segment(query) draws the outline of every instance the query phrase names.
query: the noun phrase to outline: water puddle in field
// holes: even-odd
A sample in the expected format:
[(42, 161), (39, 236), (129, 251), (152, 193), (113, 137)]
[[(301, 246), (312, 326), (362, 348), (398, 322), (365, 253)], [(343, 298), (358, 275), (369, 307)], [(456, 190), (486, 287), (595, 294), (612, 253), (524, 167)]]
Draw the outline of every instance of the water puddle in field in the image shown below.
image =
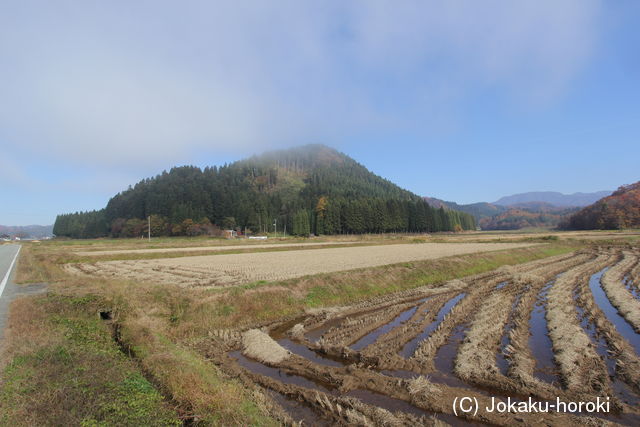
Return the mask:
[(415, 313), (420, 305), (417, 305), (401, 313), (390, 322), (380, 327), (369, 333), (350, 346), (354, 350), (358, 351), (375, 342), (380, 336), (389, 332), (393, 329), (407, 322)]
[(518, 306), (522, 296), (528, 292), (530, 286), (528, 286), (517, 294), (512, 304), (507, 322), (506, 322), (500, 342), (500, 347), (498, 352), (496, 355), (496, 363), (501, 373), (506, 376), (508, 372), (509, 364), (507, 357), (507, 347), (510, 342), (510, 333), (514, 326), (514, 319), (513, 319), (515, 311)]
[(400, 355), (405, 358), (410, 358), (414, 354), (421, 342), (429, 337), (442, 321), (446, 315), (466, 294), (462, 293), (450, 299), (439, 311), (435, 320), (428, 325), (422, 332), (406, 344), (404, 346), (400, 352)]
[[(433, 416), (446, 421), (453, 425), (462, 425), (459, 419), (451, 415), (445, 414), (434, 414), (414, 406), (408, 402), (382, 394), (360, 389), (354, 390), (342, 395), (338, 390), (329, 385), (297, 375), (288, 373), (280, 369), (268, 366), (245, 357), (239, 350), (227, 354), (232, 358), (242, 367), (253, 373), (263, 375), (285, 384), (290, 384), (327, 393), (336, 396), (341, 395), (355, 397), (367, 404), (387, 409), (392, 412), (402, 412), (414, 415), (418, 417), (425, 416)], [(296, 420), (301, 420), (310, 425), (327, 425), (332, 424), (325, 420), (310, 407), (280, 393), (270, 390), (270, 395)], [(413, 378), (420, 375), (412, 372), (399, 370), (397, 371), (382, 371), (388, 375), (403, 378)]]
[(340, 317), (328, 320), (319, 327), (311, 330), (305, 333), (305, 337), (311, 342), (317, 342), (322, 336), (326, 332), (333, 327), (337, 327), (345, 321), (348, 317)]
[(396, 369), (394, 370), (381, 370), (380, 373), (384, 375), (393, 377), (397, 378), (408, 379), (413, 379), (421, 375), (417, 373), (412, 371), (400, 369)]
[(367, 390), (359, 389), (348, 391), (345, 396), (355, 397), (367, 404), (385, 409), (393, 413), (400, 412), (411, 414), (417, 417), (429, 417), (433, 416), (453, 426), (459, 426), (472, 424), (469, 421), (463, 420), (452, 415), (440, 413), (435, 414), (417, 407), (403, 400)]
[(440, 383), (455, 387), (468, 388), (469, 385), (458, 378), (454, 373), (454, 365), (459, 346), (463, 340), (466, 334), (467, 325), (463, 324), (456, 326), (445, 344), (437, 350), (434, 360), (434, 365), (437, 371), (430, 375), (432, 381), (436, 383)]
[(636, 299), (640, 299), (640, 288), (636, 287), (631, 276), (630, 275), (626, 275), (623, 280), (623, 283), (625, 287)]
[(287, 338), (284, 338), (277, 341), (280, 345), (288, 350), (292, 353), (300, 356), (318, 364), (326, 366), (339, 367), (347, 365), (348, 363), (337, 358), (333, 358), (327, 355), (321, 355), (302, 344), (293, 341)]
[(310, 407), (301, 402), (285, 396), (272, 390), (266, 390), (266, 393), (284, 409), (292, 419), (305, 425), (314, 426), (330, 426), (334, 424), (323, 419), (319, 413), (317, 413)]
[(367, 390), (359, 389), (348, 391), (345, 395), (346, 396), (356, 397), (364, 403), (383, 408), (393, 412), (403, 412), (412, 414), (418, 417), (431, 415), (426, 411), (416, 407), (405, 401)]
[[(471, 393), (475, 393), (486, 397), (493, 396), (506, 399), (507, 395), (501, 390), (491, 387), (467, 383), (457, 377), (454, 371), (456, 358), (460, 344), (462, 343), (468, 330), (468, 324), (460, 324), (455, 327), (445, 344), (437, 350), (434, 360), (434, 365), (436, 370), (428, 375), (429, 380), (435, 383), (444, 384), (451, 387), (455, 387), (467, 390)], [(510, 393), (509, 396), (512, 400), (516, 400), (526, 398), (515, 393)]]
[[(602, 358), (606, 365), (608, 374), (610, 378), (610, 384), (616, 396), (622, 401), (631, 406), (640, 407), (640, 398), (631, 390), (627, 384), (620, 380), (616, 374), (616, 359), (608, 353), (608, 346), (604, 337), (600, 334), (598, 334), (597, 329), (594, 323), (585, 312), (583, 307), (579, 304), (576, 304), (577, 313), (580, 324), (591, 340), (598, 355)], [(577, 290), (574, 294), (574, 300), (579, 301)]]
[[(386, 307), (375, 307), (345, 316), (341, 316), (327, 320), (319, 326), (304, 333), (305, 338), (311, 342), (317, 342), (322, 336), (325, 333), (332, 328), (340, 326), (343, 322), (349, 318), (354, 318), (361, 317), (367, 314), (382, 310), (389, 307), (385, 306)], [(416, 302), (416, 306), (431, 298), (432, 297), (427, 298), (416, 298), (412, 299)], [(412, 300), (403, 300), (400, 304), (408, 303)]]
[(254, 373), (263, 375), (283, 383), (286, 384), (290, 384), (314, 390), (318, 390), (330, 394), (337, 394), (337, 390), (329, 385), (297, 375), (288, 373), (281, 369), (268, 366), (243, 356), (240, 351), (234, 351), (227, 354), (232, 358), (235, 359), (238, 364), (244, 368)]
[(534, 376), (543, 381), (553, 384), (558, 384), (559, 382), (552, 346), (545, 314), (546, 314), (546, 301), (548, 292), (555, 281), (549, 281), (542, 289), (538, 295), (529, 320), (529, 325), (530, 335), (528, 344), (536, 363), (534, 371)]
[(268, 334), (276, 341), (280, 339), (285, 338), (288, 336), (287, 334), (296, 324), (304, 322), (304, 317), (297, 317), (297, 318), (284, 322), (277, 326), (270, 329)]
[(620, 315), (615, 307), (610, 302), (601, 286), (600, 281), (602, 276), (608, 269), (608, 267), (591, 276), (589, 282), (589, 287), (593, 295), (595, 302), (604, 313), (607, 319), (614, 325), (616, 329), (632, 346), (637, 354), (640, 355), (640, 334), (636, 333), (631, 325)]
[(502, 282), (497, 285), (496, 285), (495, 289), (497, 290), (501, 289), (506, 286), (509, 282), (507, 281), (503, 281), (505, 282)]

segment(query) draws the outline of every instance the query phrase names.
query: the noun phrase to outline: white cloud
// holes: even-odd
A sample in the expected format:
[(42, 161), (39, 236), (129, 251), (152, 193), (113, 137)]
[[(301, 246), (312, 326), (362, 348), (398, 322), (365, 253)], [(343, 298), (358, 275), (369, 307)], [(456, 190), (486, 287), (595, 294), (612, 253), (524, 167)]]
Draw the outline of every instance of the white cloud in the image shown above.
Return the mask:
[(372, 1), (350, 2), (256, 2), (216, 4), (209, 2), (57, 2), (6, 6), (0, 22), (0, 137), (35, 155), (53, 158), (66, 164), (80, 162), (100, 168), (130, 168), (188, 161), (203, 150), (246, 152), (279, 145), (342, 140), (364, 129), (416, 128), (421, 133), (457, 114), (457, 105), (477, 91), (493, 86), (513, 95), (514, 102), (551, 101), (564, 92), (590, 57), (598, 32), (599, 2), (587, 1), (487, 2), (432, 1), (394, 2)]
[(454, 1), (425, 3), (421, 1), (402, 2), (368, 1), (362, 3), (352, 12), (353, 20), (352, 32), (354, 52), (376, 67), (387, 67), (392, 71), (400, 69), (409, 75), (422, 66), (432, 70), (438, 80), (467, 86), (477, 84), (505, 84), (536, 98), (540, 91), (548, 91), (548, 96), (556, 95), (590, 57), (599, 30), (597, 19), (600, 13), (600, 1), (586, 0), (511, 2), (494, 0), (481, 2)]

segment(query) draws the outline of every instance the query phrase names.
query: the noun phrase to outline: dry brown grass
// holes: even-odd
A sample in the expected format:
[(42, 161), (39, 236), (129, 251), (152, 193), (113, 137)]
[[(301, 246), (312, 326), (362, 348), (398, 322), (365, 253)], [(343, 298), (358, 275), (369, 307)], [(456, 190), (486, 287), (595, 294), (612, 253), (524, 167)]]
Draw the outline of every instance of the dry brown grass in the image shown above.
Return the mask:
[(174, 258), (166, 259), (98, 262), (93, 264), (68, 264), (67, 269), (71, 272), (96, 276), (114, 276), (140, 281), (188, 286), (224, 286), (242, 284), (262, 280), (272, 281), (325, 273), (373, 267), (404, 262), (420, 261), (479, 252), (522, 248), (533, 244), (523, 243), (489, 243), (485, 244), (473, 243), (440, 243), (434, 244), (406, 244), (323, 249), (316, 249), (312, 251), (296, 250), (281, 252), (269, 252)]
[(601, 283), (604, 290), (612, 304), (617, 308), (620, 313), (633, 327), (637, 333), (640, 333), (640, 300), (636, 299), (625, 287), (623, 283), (623, 278), (632, 268), (638, 260), (637, 256), (630, 252), (624, 252), (624, 257), (621, 261), (604, 273), (601, 279)]
[[(375, 296), (426, 285), (431, 286), (454, 278), (488, 271), (505, 264), (513, 264), (571, 251), (576, 248), (561, 245), (524, 248), (508, 251), (472, 254), (435, 260), (413, 262), (353, 271), (325, 274), (269, 283), (256, 283), (225, 290), (184, 289), (174, 285), (164, 285), (111, 278), (69, 276), (59, 267), (68, 257), (68, 246), (43, 245), (29, 247), (24, 260), (22, 280), (27, 281), (54, 281), (59, 283), (50, 286), (51, 292), (71, 298), (100, 298), (100, 307), (111, 311), (120, 329), (120, 341), (129, 349), (142, 370), (183, 412), (210, 424), (268, 424), (267, 409), (260, 397), (250, 388), (227, 376), (195, 350), (204, 342), (217, 341), (218, 332), (223, 329), (236, 329), (302, 314), (310, 308), (358, 302)], [(69, 314), (60, 307), (51, 310), (64, 319)], [(24, 351), (28, 353), (35, 349), (28, 341), (23, 341)], [(57, 339), (44, 328), (41, 339)], [(38, 317), (29, 310), (23, 315), (38, 321)], [(100, 389), (100, 381), (90, 385), (91, 389)]]
[(136, 317), (131, 317), (122, 324), (122, 341), (132, 350), (144, 369), (181, 408), (191, 414), (197, 421), (206, 425), (274, 425), (278, 423), (269, 418), (268, 408), (260, 404), (262, 400), (253, 398), (250, 392), (240, 382), (226, 376), (214, 365), (206, 361), (191, 349), (172, 341), (160, 332), (164, 328), (157, 321), (141, 313)]
[[(422, 304), (418, 295), (435, 289), (426, 287), (391, 295), (386, 295), (334, 311), (328, 309), (326, 318), (319, 310), (309, 314), (306, 318), (274, 325), (270, 328), (273, 338), (280, 337), (285, 327), (295, 330), (302, 344), (330, 357), (340, 359), (346, 366), (328, 366), (297, 354), (282, 360), (274, 366), (287, 375), (299, 375), (318, 383), (338, 389), (340, 393), (365, 390), (393, 399), (411, 403), (415, 407), (451, 415), (451, 403), (454, 397), (477, 395), (481, 405), (490, 398), (473, 387), (452, 385), (460, 382), (450, 375), (447, 367), (441, 365), (431, 368), (422, 363), (414, 365), (405, 360), (383, 360), (377, 357), (367, 357), (369, 346), (360, 352), (343, 346), (372, 329), (371, 323), (378, 325), (381, 318), (383, 323), (412, 304), (418, 311)], [(470, 295), (472, 289), (482, 289), (470, 299), (473, 303), (446, 319), (448, 331), (453, 326), (462, 325), (472, 318), (481, 326), (474, 331), (482, 337), (471, 337), (474, 328), (466, 335), (465, 342), (475, 344), (471, 351), (489, 349), (496, 344), (490, 337), (501, 335), (502, 325), (493, 329), (491, 312), (500, 311), (502, 305), (512, 307), (509, 301), (496, 297), (493, 304), (486, 302), (484, 289), (490, 301), (495, 293), (495, 285), (503, 279), (504, 273), (494, 273), (466, 279), (462, 291)], [(251, 368), (244, 369), (229, 360), (224, 351), (215, 359), (227, 370), (244, 372), (253, 381), (279, 393), (311, 405), (323, 414), (324, 419), (338, 420), (343, 421), (344, 414), (336, 409), (336, 402), (329, 392), (313, 391), (281, 382), (277, 376), (267, 376)], [(500, 292), (504, 296), (520, 292), (526, 285), (539, 286), (559, 272), (595, 257), (581, 254), (573, 257), (558, 257), (549, 263), (535, 262), (507, 269), (515, 286), (512, 293), (509, 285)], [(517, 380), (506, 377), (493, 382), (489, 395), (504, 394), (517, 397), (531, 395), (545, 400), (560, 396), (566, 401), (582, 397), (590, 399), (607, 391), (601, 388), (595, 393), (579, 393), (549, 386), (545, 388), (520, 385)], [(526, 425), (576, 425), (593, 421), (559, 414), (542, 415), (538, 414), (484, 414), (472, 420), (501, 425), (513, 425), (519, 423)], [(321, 326), (322, 340), (329, 337), (334, 344), (329, 348), (313, 342), (301, 335), (300, 329), (313, 329)], [(434, 376), (439, 384), (433, 384), (423, 378), (409, 379), (406, 372), (401, 369)], [(489, 351), (479, 364), (472, 360), (473, 368), (481, 370), (486, 361), (495, 358), (495, 351)], [(381, 335), (370, 347), (395, 345)], [(587, 263), (577, 276), (582, 277), (597, 265)], [(371, 404), (387, 407), (390, 403), (383, 398)], [(360, 412), (347, 420), (368, 418)], [(444, 357), (449, 358), (455, 347), (449, 347)], [(386, 333), (403, 328), (402, 324), (394, 324), (394, 329)], [(590, 372), (579, 372), (584, 378), (589, 379)], [(447, 334), (450, 340), (447, 345), (455, 343), (454, 338)], [(240, 349), (236, 343), (228, 351)], [(486, 335), (482, 327), (490, 328), (490, 332)], [(481, 343), (481, 339), (488, 339), (489, 343)], [(412, 316), (407, 323), (417, 320)], [(341, 317), (333, 317), (334, 313)]]
[(289, 357), (292, 354), (281, 346), (266, 333), (257, 329), (252, 329), (243, 333), (242, 337), (243, 349), (243, 354), (253, 359), (261, 361), (268, 364), (276, 364), (280, 363)]
[[(463, 379), (486, 378), (497, 378), (501, 375), (496, 364), (496, 349), (499, 345), (502, 332), (511, 312), (511, 306), (515, 297), (515, 293), (508, 293), (504, 287), (502, 292), (496, 291), (485, 300), (473, 319), (472, 324), (463, 343), (460, 347), (455, 366), (456, 371)], [(507, 287), (516, 285), (511, 282)]]
[(67, 276), (57, 262), (58, 256), (54, 251), (49, 251), (47, 247), (32, 243), (22, 244), (22, 248), (16, 266), (16, 275), (15, 279), (16, 283), (37, 283), (54, 282), (62, 279)]
[(584, 308), (586, 314), (593, 323), (598, 335), (604, 338), (610, 350), (610, 357), (615, 358), (616, 362), (616, 375), (620, 375), (620, 378), (638, 392), (640, 392), (640, 357), (631, 345), (618, 331), (614, 324), (609, 321), (604, 313), (596, 303), (587, 281), (582, 281), (579, 285), (579, 295), (578, 299), (580, 306)]
[(567, 387), (569, 390), (590, 392), (594, 391), (598, 392), (607, 391), (608, 387), (608, 375), (603, 361), (594, 349), (589, 337), (579, 323), (576, 312), (573, 296), (573, 291), (578, 281), (583, 280), (613, 261), (613, 257), (605, 253), (593, 261), (570, 269), (555, 281), (548, 293), (546, 317), (556, 359)]
[(594, 255), (588, 254), (579, 254), (558, 262), (550, 266), (545, 266), (532, 270), (531, 274), (540, 279), (527, 282), (528, 288), (523, 292), (519, 301), (512, 314), (512, 327), (508, 338), (509, 342), (505, 350), (509, 361), (508, 376), (513, 379), (525, 390), (535, 391), (538, 396), (549, 396), (553, 397), (562, 394), (560, 389), (539, 379), (534, 376), (536, 362), (529, 345), (530, 331), (529, 321), (536, 299), (546, 282), (558, 274), (593, 259)]
[(187, 252), (211, 252), (235, 250), (248, 249), (256, 250), (265, 249), (284, 248), (318, 247), (334, 245), (338, 246), (352, 244), (356, 244), (359, 242), (346, 241), (344, 242), (288, 242), (268, 244), (264, 244), (256, 243), (252, 244), (207, 246), (181, 247), (146, 249), (101, 250), (87, 251), (74, 251), (75, 255), (84, 256), (126, 255), (129, 254), (133, 255), (140, 254), (159, 253), (161, 254)]

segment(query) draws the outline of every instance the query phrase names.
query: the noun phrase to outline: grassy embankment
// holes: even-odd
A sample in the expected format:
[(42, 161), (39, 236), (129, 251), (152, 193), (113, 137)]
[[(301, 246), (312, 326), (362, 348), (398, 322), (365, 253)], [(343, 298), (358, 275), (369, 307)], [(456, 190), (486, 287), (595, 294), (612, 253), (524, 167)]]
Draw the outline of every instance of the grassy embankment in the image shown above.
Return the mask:
[(179, 415), (141, 373), (136, 364), (122, 353), (106, 327), (96, 315), (99, 305), (98, 298), (92, 296), (76, 297), (52, 295), (18, 299), (12, 306), (10, 328), (6, 343), (0, 387), (0, 425), (7, 425), (181, 425)]
[[(49, 295), (24, 299), (14, 304), (0, 392), (5, 402), (44, 402), (42, 408), (55, 403), (43, 397), (52, 395), (57, 383), (49, 378), (49, 371), (60, 377), (59, 382), (72, 384), (73, 393), (57, 395), (56, 406), (62, 408), (79, 407), (75, 420), (93, 420), (109, 423), (120, 416), (121, 412), (103, 410), (89, 399), (85, 403), (77, 399), (77, 393), (102, 396), (104, 401), (117, 406), (119, 402), (137, 402), (132, 398), (121, 399), (121, 385), (132, 374), (151, 397), (143, 399), (147, 406), (140, 413), (176, 420), (179, 414), (186, 414), (206, 424), (269, 424), (267, 404), (255, 390), (249, 390), (204, 359), (197, 349), (209, 340), (210, 333), (217, 329), (233, 329), (300, 315), (308, 308), (352, 303), (372, 297), (424, 285), (435, 285), (447, 280), (492, 270), (503, 265), (515, 264), (576, 250), (580, 245), (555, 242), (550, 244), (507, 251), (491, 252), (306, 277), (278, 282), (258, 282), (230, 289), (188, 289), (119, 280), (87, 279), (68, 276), (60, 267), (62, 260), (68, 259), (68, 245), (51, 244), (25, 245), (18, 266), (18, 280), (24, 282), (51, 282)], [(29, 410), (36, 425), (47, 419), (46, 411), (6, 404), (7, 419), (19, 424), (20, 411)], [(118, 330), (119, 342), (132, 357), (127, 359), (112, 340), (109, 326), (96, 315), (99, 309), (110, 311)], [(41, 356), (57, 352), (72, 354), (71, 362), (61, 358)], [(90, 329), (92, 334), (72, 332), (81, 323), (81, 330)], [(22, 330), (19, 324), (30, 324), (31, 332)], [(111, 370), (125, 376), (112, 380)], [(81, 370), (81, 377), (74, 369), (81, 366), (94, 368)], [(160, 400), (157, 389), (166, 397)]]

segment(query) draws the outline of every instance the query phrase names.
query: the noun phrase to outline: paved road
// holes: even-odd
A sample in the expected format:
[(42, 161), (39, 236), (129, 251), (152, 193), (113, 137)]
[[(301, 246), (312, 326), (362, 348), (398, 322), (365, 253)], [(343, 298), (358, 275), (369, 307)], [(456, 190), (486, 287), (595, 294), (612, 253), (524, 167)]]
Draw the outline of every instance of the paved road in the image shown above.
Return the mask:
[(11, 302), (15, 297), (42, 292), (46, 288), (46, 284), (16, 285), (12, 282), (15, 272), (15, 265), (20, 247), (19, 245), (0, 245), (0, 344), (2, 344), (9, 307)]

